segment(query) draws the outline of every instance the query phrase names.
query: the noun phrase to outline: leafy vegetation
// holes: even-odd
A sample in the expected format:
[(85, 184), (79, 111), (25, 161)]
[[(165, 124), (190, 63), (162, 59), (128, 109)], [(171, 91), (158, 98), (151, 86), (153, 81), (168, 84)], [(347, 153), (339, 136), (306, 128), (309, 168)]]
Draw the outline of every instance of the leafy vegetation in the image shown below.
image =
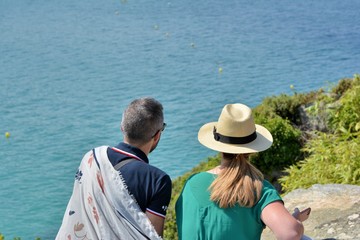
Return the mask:
[(272, 172), (280, 170), (295, 163), (299, 159), (297, 158), (302, 158), (301, 150), (301, 131), (291, 125), (289, 121), (282, 118), (278, 116), (274, 116), (273, 118), (267, 118), (263, 115), (259, 114), (256, 118), (256, 122), (264, 126), (272, 133), (273, 137), (273, 144), (271, 148), (266, 151), (259, 153), (255, 155), (251, 155), (250, 161), (260, 170), (265, 174), (269, 174)]
[(337, 86), (333, 88), (332, 92), (337, 94), (333, 102), (329, 102), (330, 108), (328, 112), (328, 123), (330, 127), (329, 132), (323, 133), (317, 132), (314, 137), (308, 140), (302, 151), (307, 153), (308, 157), (296, 164), (291, 166), (285, 170), (286, 174), (279, 180), (284, 191), (288, 192), (298, 188), (307, 188), (314, 184), (336, 183), (360, 185), (360, 89), (360, 76), (356, 74), (352, 80), (347, 79), (341, 80)]
[(310, 187), (314, 184), (327, 184), (331, 183), (360, 185), (360, 137), (354, 137), (350, 139), (345, 139), (340, 136), (332, 134), (319, 133), (319, 136), (309, 141), (304, 149), (309, 155), (306, 159), (295, 165), (293, 165), (286, 170), (287, 175), (281, 178), (280, 181), (284, 190), (288, 192), (298, 188), (306, 188)]
[(300, 125), (301, 123), (298, 109), (302, 105), (306, 105), (310, 103), (315, 101), (316, 98), (324, 92), (321, 88), (318, 92), (312, 92), (305, 94), (298, 94), (296, 93), (293, 95), (280, 94), (279, 96), (273, 96), (265, 98), (261, 104), (254, 109), (255, 118), (261, 115), (268, 118), (280, 117), (283, 119), (288, 120), (292, 123), (296, 125)]
[(344, 134), (350, 134), (359, 132), (360, 128), (360, 75), (355, 75), (354, 79), (351, 83), (351, 88), (347, 86), (350, 84), (348, 81), (342, 83), (349, 89), (347, 91), (343, 92), (343, 96), (339, 100), (340, 103), (337, 108), (333, 111), (333, 115), (330, 120), (330, 124), (332, 128), (335, 133)]

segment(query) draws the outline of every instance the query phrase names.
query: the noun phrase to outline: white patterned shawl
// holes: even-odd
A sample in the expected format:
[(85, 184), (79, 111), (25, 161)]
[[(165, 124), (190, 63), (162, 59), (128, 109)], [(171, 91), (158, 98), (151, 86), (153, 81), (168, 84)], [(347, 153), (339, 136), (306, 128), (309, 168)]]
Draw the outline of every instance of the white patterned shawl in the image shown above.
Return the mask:
[(114, 239), (161, 239), (145, 214), (141, 210), (135, 200), (130, 195), (124, 182), (119, 172), (114, 169), (107, 156), (107, 147), (103, 146), (94, 149), (86, 154), (82, 160), (75, 178), (73, 192), (64, 215), (62, 224), (56, 238), (57, 240), (92, 239), (90, 240), (101, 239), (107, 240)]

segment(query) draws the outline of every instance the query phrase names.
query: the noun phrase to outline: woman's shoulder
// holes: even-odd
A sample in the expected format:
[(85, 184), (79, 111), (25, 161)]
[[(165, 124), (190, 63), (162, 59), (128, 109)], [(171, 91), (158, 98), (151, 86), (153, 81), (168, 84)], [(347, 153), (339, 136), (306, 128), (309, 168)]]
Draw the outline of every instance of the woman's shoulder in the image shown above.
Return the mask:
[(189, 177), (188, 178), (186, 181), (186, 185), (197, 186), (201, 185), (202, 187), (204, 183), (205, 184), (207, 185), (212, 183), (211, 182), (215, 179), (215, 175), (207, 172), (197, 172), (199, 173), (195, 173)]
[(263, 204), (263, 208), (264, 207), (268, 204), (275, 201), (282, 201), (282, 199), (279, 193), (276, 189), (269, 181), (265, 180), (263, 182), (263, 187), (261, 197), (259, 201), (260, 205)]
[(192, 180), (207, 179), (212, 178), (212, 179), (214, 178), (214, 174), (212, 174), (208, 172), (197, 172), (199, 173), (195, 173), (188, 178), (188, 182), (191, 179)]
[(275, 188), (269, 181), (264, 179), (263, 182), (263, 188), (266, 189), (275, 189)]

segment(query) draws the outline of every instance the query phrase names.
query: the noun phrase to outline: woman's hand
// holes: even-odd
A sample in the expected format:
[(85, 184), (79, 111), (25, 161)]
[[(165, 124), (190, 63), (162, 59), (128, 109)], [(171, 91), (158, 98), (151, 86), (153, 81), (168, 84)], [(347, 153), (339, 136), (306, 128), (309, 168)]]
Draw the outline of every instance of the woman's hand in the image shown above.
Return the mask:
[(295, 208), (294, 211), (294, 213), (292, 214), (295, 218), (296, 219), (300, 221), (301, 222), (303, 222), (308, 219), (309, 216), (311, 211), (311, 208), (307, 208), (304, 210), (300, 212), (301, 211), (297, 208)]

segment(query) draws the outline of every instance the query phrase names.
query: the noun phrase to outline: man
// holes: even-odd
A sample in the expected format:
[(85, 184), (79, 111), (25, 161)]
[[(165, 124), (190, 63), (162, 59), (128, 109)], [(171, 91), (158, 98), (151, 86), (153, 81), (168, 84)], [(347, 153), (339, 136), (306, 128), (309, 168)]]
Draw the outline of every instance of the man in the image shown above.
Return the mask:
[(149, 164), (148, 156), (157, 146), (165, 126), (162, 105), (155, 99), (147, 97), (133, 100), (123, 114), (121, 129), (124, 136), (123, 141), (114, 147), (102, 147), (96, 148), (86, 154), (83, 159), (75, 178), (74, 190), (65, 213), (62, 225), (56, 239), (110, 239), (155, 239), (163, 235), (164, 220), (171, 195), (171, 179), (165, 172)]

